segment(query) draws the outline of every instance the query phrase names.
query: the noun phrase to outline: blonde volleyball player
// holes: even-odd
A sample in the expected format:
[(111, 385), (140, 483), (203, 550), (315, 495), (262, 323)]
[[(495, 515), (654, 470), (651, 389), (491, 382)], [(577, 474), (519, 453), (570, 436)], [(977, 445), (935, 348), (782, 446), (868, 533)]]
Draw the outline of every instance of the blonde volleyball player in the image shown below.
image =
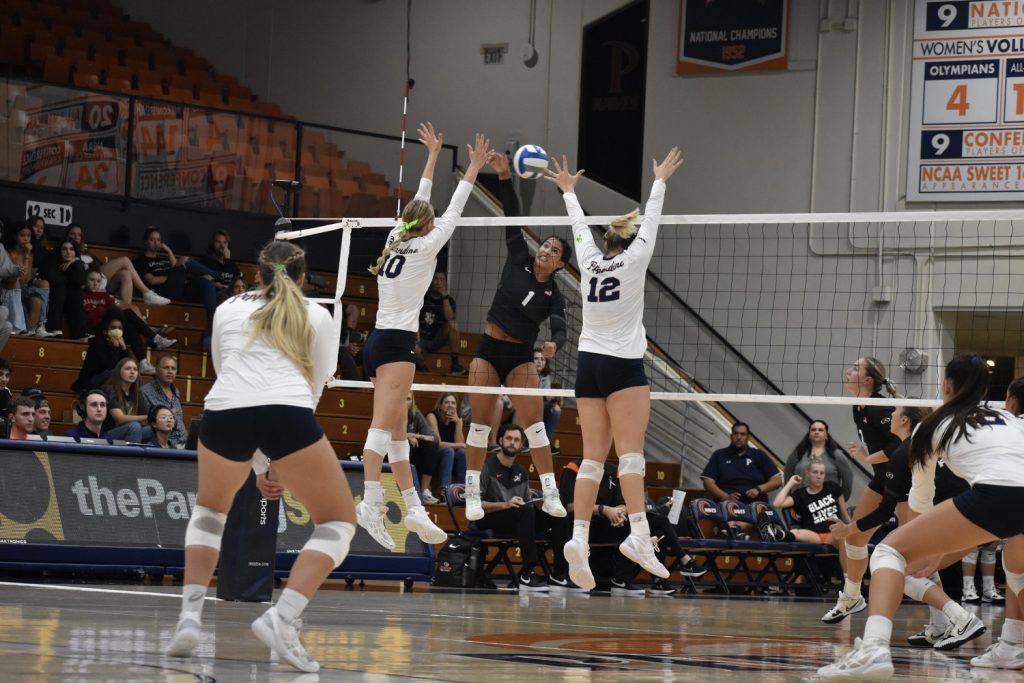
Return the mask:
[[(984, 403), (990, 377), (984, 359), (974, 354), (957, 356), (947, 364), (942, 389), (943, 405), (923, 421), (913, 435), (910, 456), (912, 486), (908, 501), (911, 510), (921, 515), (888, 535), (872, 554), (869, 611), (863, 639), (856, 639), (853, 650), (817, 672), (825, 679), (863, 680), (888, 678), (894, 672), (889, 648), (893, 616), (899, 605), (907, 573), (929, 575), (938, 565), (943, 555), (969, 550), (1001, 538), (1007, 538), (1003, 559), (1008, 589), (1020, 598), (1024, 590), (1024, 519), (1020, 512), (1020, 501), (1024, 493), (1024, 422), (1008, 411), (991, 409)], [(935, 471), (938, 458), (942, 457), (948, 467), (971, 485), (967, 491), (932, 508), (935, 489)]]
[(575, 389), (583, 439), (584, 457), (577, 476), (574, 495), (574, 521), (572, 538), (563, 546), (571, 580), (583, 589), (593, 589), (596, 583), (588, 562), (590, 521), (608, 453), (613, 439), (619, 459), (618, 473), (630, 525), (630, 535), (619, 546), (621, 552), (656, 577), (667, 579), (670, 573), (656, 557), (646, 516), (644, 485), (644, 438), (650, 415), (650, 392), (642, 361), (647, 345), (643, 321), (646, 272), (654, 250), (666, 182), (684, 162), (679, 150), (673, 147), (661, 163), (653, 162), (654, 181), (641, 226), (636, 229), (637, 210), (615, 220), (604, 234), (604, 252), (597, 246), (573, 189), (583, 172), (570, 173), (565, 156), (546, 176), (561, 189), (577, 245), (584, 304)]
[(380, 544), (389, 550), (395, 545), (384, 525), (385, 504), (380, 481), (382, 461), (387, 456), (407, 509), (405, 525), (425, 542), (432, 544), (444, 542), (448, 535), (431, 521), (416, 491), (409, 462), (410, 446), (406, 433), (407, 422), (406, 399), (414, 378), (419, 314), (426, 291), (435, 273), (437, 254), (449, 240), (468, 199), (479, 170), (484, 165), (490, 151), (489, 140), (477, 133), (474, 146), (467, 145), (470, 162), (446, 212), (436, 220), (429, 199), (433, 169), (444, 139), (428, 124), (419, 126), (420, 140), (428, 149), (428, 159), (416, 198), (404, 207), (400, 223), (388, 235), (385, 248), (370, 272), (377, 276), (379, 302), (375, 328), (363, 349), (363, 365), (374, 384), (373, 413), (363, 452), (365, 479), (363, 498), (356, 508), (358, 522)]
[(289, 242), (273, 241), (262, 250), (258, 260), (259, 289), (230, 298), (217, 308), (212, 325), (211, 357), (218, 378), (207, 396), (198, 447), (199, 480), (197, 501), (186, 529), (184, 584), (179, 622), (166, 652), (172, 656), (189, 656), (199, 641), (202, 609), (207, 588), (217, 562), (225, 521), (236, 493), (245, 481), (250, 469), (270, 459), (282, 484), (307, 508), (316, 526), (296, 560), (287, 585), (277, 602), (252, 624), (253, 633), (284, 660), (301, 671), (316, 672), (320, 665), (307, 654), (300, 639), (301, 613), (328, 574), (346, 558), (355, 529), (354, 501), (334, 452), (313, 414), (326, 381), (332, 377), (337, 366), (338, 330), (327, 310), (305, 299), (301, 290), (306, 271), (304, 251)]

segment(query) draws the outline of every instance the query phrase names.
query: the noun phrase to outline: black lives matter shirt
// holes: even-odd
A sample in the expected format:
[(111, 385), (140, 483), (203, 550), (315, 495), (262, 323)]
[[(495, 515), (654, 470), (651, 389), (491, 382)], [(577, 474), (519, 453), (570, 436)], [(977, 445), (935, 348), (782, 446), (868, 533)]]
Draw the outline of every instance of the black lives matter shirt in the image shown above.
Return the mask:
[(825, 481), (822, 489), (817, 493), (811, 494), (807, 488), (800, 488), (791, 493), (794, 503), (794, 511), (800, 520), (800, 528), (822, 533), (829, 532), (830, 519), (839, 517), (839, 510), (838, 501), (842, 494), (842, 487), (834, 481)]

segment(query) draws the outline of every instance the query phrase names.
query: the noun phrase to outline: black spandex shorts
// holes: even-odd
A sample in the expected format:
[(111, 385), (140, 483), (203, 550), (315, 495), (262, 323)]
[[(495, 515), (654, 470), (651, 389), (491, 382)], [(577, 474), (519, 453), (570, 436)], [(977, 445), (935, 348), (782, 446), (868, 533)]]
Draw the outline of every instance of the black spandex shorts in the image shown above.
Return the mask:
[(528, 344), (498, 340), (484, 333), (480, 339), (475, 356), (488, 362), (496, 371), (499, 377), (499, 381), (504, 382), (512, 371), (521, 365), (533, 362), (533, 347)]
[(889, 484), (888, 470), (887, 463), (877, 465), (873, 465), (874, 472), (872, 477), (866, 487), (883, 497), (886, 489)]
[(369, 337), (363, 350), (363, 366), (368, 376), (372, 378), (376, 377), (376, 369), (385, 364), (395, 362), (404, 362), (415, 363), (416, 359), (415, 352), (417, 337), (416, 333), (404, 330), (388, 329), (375, 329)]
[(268, 405), (215, 411), (205, 410), (201, 421), (199, 440), (206, 448), (228, 459), (241, 462), (250, 460), (258, 448), (273, 461), (310, 446), (320, 440), (324, 434), (311, 409), (282, 405)]
[(1013, 487), (983, 484), (976, 484), (966, 491), (952, 498), (953, 503), (959, 512), (972, 523), (984, 529), (1000, 540), (1024, 533), (1024, 517), (1020, 513), (1020, 504), (1024, 494), (1024, 487)]
[(628, 388), (649, 385), (644, 369), (642, 359), (627, 359), (596, 353), (581, 351), (578, 353), (575, 392), (577, 398), (605, 398), (618, 391)]

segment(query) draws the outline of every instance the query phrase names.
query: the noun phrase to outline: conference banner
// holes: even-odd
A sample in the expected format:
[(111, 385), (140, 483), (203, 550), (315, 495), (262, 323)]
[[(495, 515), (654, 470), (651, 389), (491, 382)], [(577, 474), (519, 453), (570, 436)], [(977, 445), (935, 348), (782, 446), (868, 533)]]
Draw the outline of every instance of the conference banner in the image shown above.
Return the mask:
[(787, 68), (787, 38), (788, 0), (680, 0), (676, 64), (676, 73), (683, 75), (703, 73), (724, 73), (755, 70), (778, 70)]
[(981, 0), (934, 1), (917, 0), (915, 9), (907, 186), (907, 201), (1021, 201), (1024, 197), (1024, 17), (1024, 3)]

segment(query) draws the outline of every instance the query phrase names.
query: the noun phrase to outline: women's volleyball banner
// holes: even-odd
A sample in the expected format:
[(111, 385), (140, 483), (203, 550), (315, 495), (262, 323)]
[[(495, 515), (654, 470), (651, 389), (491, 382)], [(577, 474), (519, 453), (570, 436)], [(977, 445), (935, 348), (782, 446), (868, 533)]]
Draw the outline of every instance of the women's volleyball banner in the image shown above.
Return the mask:
[(714, 73), (787, 68), (787, 38), (788, 0), (680, 0), (680, 15), (676, 70), (677, 74)]

